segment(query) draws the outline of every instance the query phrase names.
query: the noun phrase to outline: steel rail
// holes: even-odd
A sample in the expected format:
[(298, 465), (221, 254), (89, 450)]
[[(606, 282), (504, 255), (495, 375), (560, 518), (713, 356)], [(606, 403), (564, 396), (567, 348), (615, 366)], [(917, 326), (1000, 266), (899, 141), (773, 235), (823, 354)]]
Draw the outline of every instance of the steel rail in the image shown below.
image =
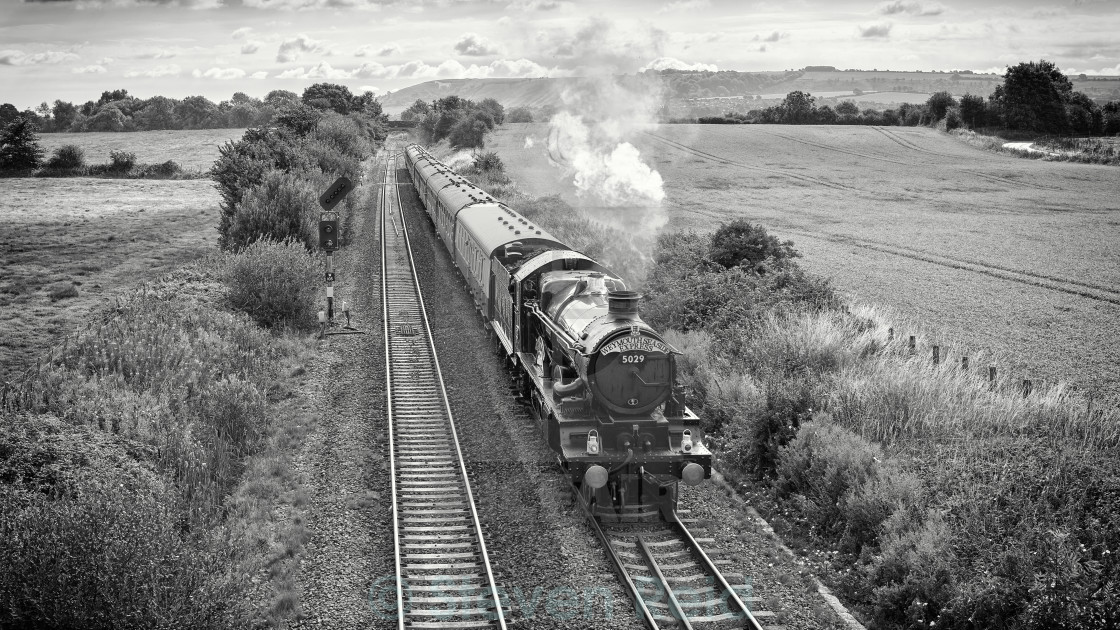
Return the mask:
[[(580, 497), (579, 490), (569, 476), (568, 480), (572, 491), (593, 532), (607, 553), (613, 570), (620, 578), (627, 593), (634, 602), (639, 619), (651, 630), (660, 630), (660, 625), (647, 604), (641, 592), (615, 547), (616, 542), (604, 531), (599, 521)], [(673, 515), (677, 523), (665, 523), (668, 531), (678, 534), (703, 570), (714, 578), (717, 589), (721, 589), (730, 603), (729, 608), (736, 607), (739, 611), (730, 611), (742, 618), (748, 630), (765, 630), (764, 626), (759, 622), (690, 532), (681, 521), (675, 509)], [(659, 581), (668, 601), (667, 605), (680, 627), (691, 628), (692, 624), (653, 555), (643, 536), (639, 534), (635, 539), (634, 545), (645, 559), (655, 577)]]
[[(394, 415), (393, 366), (393, 345), (390, 326), (389, 281), (387, 254), (389, 247), (388, 223), (392, 222), (393, 240), (399, 239), (407, 253), (409, 284), (414, 294), (418, 319), (422, 323), (434, 378), (431, 385), (436, 385), (450, 439), (453, 449), (459, 480), (469, 514), (474, 537), (469, 543), (452, 543), (449, 547), (470, 547), (472, 542), (477, 548), (479, 559), (477, 563), (482, 571), (493, 606), (492, 625), (502, 630), (506, 628), (501, 598), (498, 592), (460, 445), (435, 346), (411, 249), (411, 244), (404, 221), (399, 186), (391, 167), (398, 154), (386, 158), (381, 225), (383, 313), (386, 344), (386, 374), (390, 444), (390, 458), (393, 505), (395, 557), (397, 577), (398, 629), (403, 630), (407, 627), (403, 593), (401, 537), (400, 531), (401, 511), (398, 489)], [(477, 626), (478, 622), (447, 622), (414, 622), (414, 627), (436, 627)], [(396, 221), (391, 221), (393, 201), (394, 190), (400, 228), (398, 232)], [(471, 601), (473, 597), (445, 598), (448, 603)], [(443, 554), (413, 554), (413, 558), (440, 558)], [(458, 553), (450, 552), (447, 557), (461, 558), (473, 556), (470, 552)], [(459, 511), (453, 510), (426, 510), (425, 513), (449, 513)], [(440, 458), (439, 454), (428, 454), (422, 457), (429, 460)], [(444, 587), (417, 587), (417, 590), (437, 590)], [(435, 495), (427, 495), (424, 499), (436, 499)], [(483, 614), (465, 610), (463, 614)], [(471, 590), (460, 585), (457, 590)], [(455, 567), (464, 569), (464, 562)]]

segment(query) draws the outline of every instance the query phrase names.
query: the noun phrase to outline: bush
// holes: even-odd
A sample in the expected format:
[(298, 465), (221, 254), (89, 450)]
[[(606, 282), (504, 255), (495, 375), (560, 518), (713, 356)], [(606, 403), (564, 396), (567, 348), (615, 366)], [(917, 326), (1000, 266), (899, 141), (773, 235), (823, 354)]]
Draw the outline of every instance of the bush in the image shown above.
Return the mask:
[(170, 179), (182, 174), (182, 168), (178, 163), (172, 160), (169, 160), (164, 163), (144, 166), (137, 175), (141, 178), (162, 179)]
[(72, 144), (68, 144), (55, 149), (54, 153), (47, 163), (47, 167), (59, 169), (77, 169), (85, 166), (84, 151), (80, 146)]
[(532, 111), (527, 107), (516, 107), (509, 110), (506, 116), (506, 122), (513, 123), (533, 123), (533, 118)]
[(110, 170), (117, 172), (126, 172), (132, 169), (136, 162), (136, 157), (135, 153), (121, 150), (110, 150), (110, 157), (111, 161), (110, 166)]
[(234, 307), (247, 313), (262, 325), (272, 328), (290, 327), (307, 329), (313, 327), (317, 320), (316, 302), (318, 293), (316, 283), (319, 279), (321, 270), (315, 259), (308, 254), (302, 243), (290, 240), (282, 242), (259, 240), (231, 258), (226, 271), (226, 281), (230, 288), (230, 301)]
[(753, 224), (744, 219), (738, 219), (728, 224), (722, 224), (711, 237), (709, 246), (710, 258), (726, 268), (741, 266), (750, 268), (761, 274), (765, 273), (767, 268), (764, 263), (779, 266), (785, 262), (801, 255), (794, 249), (792, 240), (783, 242), (772, 236), (760, 225)]
[(316, 219), (318, 206), (318, 195), (305, 178), (281, 171), (269, 171), (260, 184), (252, 187), (237, 206), (225, 232), (219, 235), (221, 248), (237, 252), (259, 239), (270, 239), (275, 241), (294, 240), (308, 247), (317, 239)]
[(481, 153), (474, 156), (473, 161), (473, 165), (479, 172), (487, 172), (494, 171), (499, 172), (504, 171), (504, 164), (496, 152), (492, 151)]

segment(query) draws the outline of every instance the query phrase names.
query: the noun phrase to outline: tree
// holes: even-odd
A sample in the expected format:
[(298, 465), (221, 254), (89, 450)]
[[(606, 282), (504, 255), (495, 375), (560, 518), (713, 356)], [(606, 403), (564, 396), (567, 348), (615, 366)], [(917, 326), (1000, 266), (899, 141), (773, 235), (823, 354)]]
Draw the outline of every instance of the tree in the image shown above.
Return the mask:
[(975, 128), (985, 125), (986, 110), (984, 101), (982, 97), (966, 93), (960, 100), (960, 113), (963, 123), (971, 128)]
[(20, 116), (18, 109), (13, 105), (9, 103), (0, 104), (0, 127), (5, 127), (19, 118)]
[(426, 115), (431, 112), (431, 106), (426, 102), (418, 98), (416, 101), (401, 113), (401, 120), (409, 121), (422, 119)]
[(804, 124), (813, 122), (816, 114), (815, 99), (811, 94), (800, 91), (794, 91), (787, 94), (779, 108), (780, 121), (786, 124)]
[(188, 96), (174, 106), (174, 117), (181, 128), (192, 129), (208, 128), (213, 117), (218, 114), (218, 108), (212, 101), (202, 96)]
[(859, 112), (858, 106), (855, 102), (848, 100), (838, 103), (835, 109), (836, 114), (843, 117), (853, 117), (858, 116)]
[(292, 104), (300, 102), (299, 96), (293, 92), (285, 90), (272, 90), (265, 97), (264, 102), (273, 107), (279, 109)]
[(102, 132), (117, 132), (125, 130), (127, 119), (123, 112), (118, 108), (112, 105), (102, 107), (91, 117), (86, 120), (84, 124), (85, 131)]
[(449, 132), (448, 139), (451, 146), (458, 149), (473, 148), (484, 148), (484, 134), (489, 130), (485, 119), (479, 115), (473, 115), (458, 121)]
[(1010, 129), (1052, 133), (1066, 133), (1070, 127), (1066, 107), (1072, 92), (1072, 85), (1068, 78), (1058, 70), (1052, 62), (1043, 60), (1038, 62), (1025, 62), (1006, 69), (1003, 85), (997, 87), (992, 96), (1002, 114), (1004, 124)]
[(478, 104), (478, 108), (490, 115), (496, 125), (501, 125), (505, 119), (505, 112), (504, 108), (496, 99), (490, 98), (485, 98)]
[(315, 129), (323, 115), (317, 108), (297, 102), (296, 104), (289, 106), (278, 113), (274, 119), (278, 126), (287, 129), (298, 136), (305, 136)]
[(957, 102), (949, 92), (943, 91), (932, 94), (926, 102), (926, 107), (930, 114), (931, 124), (937, 122), (944, 118), (948, 109), (957, 105)]
[(0, 170), (19, 171), (28, 171), (37, 168), (42, 164), (43, 156), (43, 151), (38, 143), (38, 138), (33, 121), (23, 116), (10, 123), (0, 135)]
[(143, 107), (133, 116), (134, 122), (139, 129), (156, 130), (175, 129), (177, 125), (175, 110), (177, 102), (171, 99), (161, 96), (154, 96), (146, 101)]
[(96, 104), (98, 106), (114, 101), (124, 100), (124, 99), (130, 98), (126, 89), (118, 89), (120, 90), (104, 91)]
[(1081, 92), (1073, 92), (1066, 107), (1071, 130), (1074, 134), (1083, 135), (1089, 135), (1100, 134), (1103, 126), (1103, 117), (1101, 108), (1089, 97)]
[(61, 131), (65, 131), (69, 129), (78, 115), (78, 108), (71, 103), (55, 99), (52, 112), (56, 130)]
[(361, 109), (361, 105), (348, 88), (342, 85), (326, 83), (317, 83), (305, 89), (301, 98), (303, 103), (320, 109), (331, 109), (340, 114), (346, 115), (355, 109)]

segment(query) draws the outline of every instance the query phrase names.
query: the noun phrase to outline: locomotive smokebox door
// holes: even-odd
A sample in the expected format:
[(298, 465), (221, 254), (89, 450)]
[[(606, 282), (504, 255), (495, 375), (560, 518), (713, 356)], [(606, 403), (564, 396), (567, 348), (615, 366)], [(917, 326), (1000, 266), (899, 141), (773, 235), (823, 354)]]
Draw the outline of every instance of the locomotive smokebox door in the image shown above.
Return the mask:
[(334, 212), (324, 212), (320, 214), (319, 229), (320, 246), (324, 251), (333, 252), (338, 248), (338, 214)]

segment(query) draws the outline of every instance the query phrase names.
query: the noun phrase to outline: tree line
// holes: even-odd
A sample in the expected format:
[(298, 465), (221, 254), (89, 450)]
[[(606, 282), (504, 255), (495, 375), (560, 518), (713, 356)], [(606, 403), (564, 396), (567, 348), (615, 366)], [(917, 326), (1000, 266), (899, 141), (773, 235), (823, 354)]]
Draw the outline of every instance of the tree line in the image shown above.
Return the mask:
[(288, 90), (273, 90), (263, 99), (251, 97), (243, 92), (236, 92), (230, 99), (215, 103), (203, 96), (190, 96), (180, 99), (157, 96), (145, 99), (129, 95), (126, 89), (104, 91), (97, 101), (90, 100), (80, 105), (56, 99), (53, 106), (44, 102), (36, 108), (20, 111), (10, 103), (0, 104), (0, 129), (19, 119), (29, 120), (40, 132), (106, 132), (188, 129), (242, 128), (269, 125), (281, 111), (301, 103), (332, 110), (340, 114), (360, 113), (375, 118), (382, 115), (381, 107), (370, 91), (356, 96), (345, 86), (327, 83), (318, 83), (305, 89), (302, 96)]
[(1120, 135), (1120, 102), (1111, 101), (1101, 106), (1083, 93), (1073, 90), (1072, 82), (1051, 63), (1052, 61), (1026, 62), (1007, 68), (1003, 82), (988, 97), (966, 94), (958, 99), (948, 92), (936, 92), (923, 104), (903, 103), (898, 108), (881, 111), (870, 109), (861, 110), (854, 101), (842, 101), (834, 108), (827, 105), (818, 106), (815, 97), (803, 91), (789, 92), (781, 104), (745, 113), (729, 112), (723, 116), (699, 118), (700, 123), (838, 124), (940, 126), (948, 130), (964, 126), (971, 128), (997, 127), (1009, 130), (1058, 135)]
[[(385, 139), (387, 118), (382, 112), (381, 105), (372, 99), (372, 94), (353, 95), (344, 85), (320, 83), (306, 88), (301, 97), (292, 92), (279, 90), (271, 92), (264, 101), (250, 100), (246, 107), (257, 107), (252, 103), (262, 103), (254, 119), (237, 119), (238, 125), (248, 122), (250, 128), (265, 131), (273, 127), (285, 129), (294, 137), (310, 136), (327, 115), (349, 119), (376, 147)], [(183, 103), (198, 103), (190, 99), (205, 99), (201, 97), (189, 97), (170, 108), (170, 115), (152, 123), (151, 108), (177, 101), (160, 97), (144, 100), (128, 97), (125, 89), (103, 94), (104, 101), (93, 117), (72, 119), (67, 129), (118, 131), (150, 129), (196, 129), (229, 127), (230, 119), (222, 116), (220, 108), (215, 115), (201, 115), (189, 104), (182, 110)], [(44, 166), (55, 168), (70, 168), (72, 174), (82, 174), (73, 169), (84, 166), (79, 148), (66, 145), (47, 161), (38, 143), (37, 130), (53, 121), (63, 122), (53, 117), (45, 122), (42, 117), (24, 115), (17, 112), (13, 120), (0, 119), (0, 171), (12, 174), (28, 174)], [(90, 121), (105, 115), (122, 123), (110, 129), (92, 128)], [(135, 107), (130, 115), (113, 103), (126, 103)], [(126, 168), (115, 170), (126, 171), (132, 168), (133, 155)], [(137, 103), (149, 103), (142, 107)]]

